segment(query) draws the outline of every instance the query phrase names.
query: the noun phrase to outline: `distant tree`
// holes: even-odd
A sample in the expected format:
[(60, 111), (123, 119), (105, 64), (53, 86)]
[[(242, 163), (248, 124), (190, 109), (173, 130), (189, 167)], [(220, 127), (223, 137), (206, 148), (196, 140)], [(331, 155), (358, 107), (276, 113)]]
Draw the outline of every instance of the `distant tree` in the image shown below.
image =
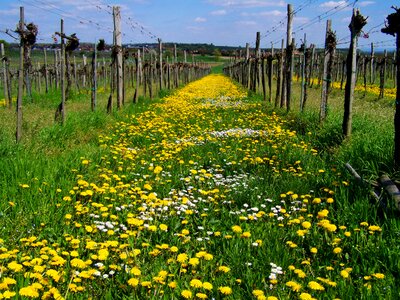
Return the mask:
[(213, 52), (213, 56), (214, 56), (216, 61), (219, 61), (221, 57), (221, 55), (222, 55), (220, 50), (217, 48), (215, 48)]

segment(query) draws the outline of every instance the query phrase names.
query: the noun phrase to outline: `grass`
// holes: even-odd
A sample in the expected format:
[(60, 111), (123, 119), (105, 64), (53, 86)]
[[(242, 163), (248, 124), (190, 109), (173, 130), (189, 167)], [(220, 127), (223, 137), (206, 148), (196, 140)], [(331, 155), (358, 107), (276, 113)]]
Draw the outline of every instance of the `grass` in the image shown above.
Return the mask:
[[(342, 167), (347, 160), (367, 179), (384, 170), (393, 174), (390, 157), (393, 108), (388, 99), (378, 101), (372, 97), (356, 98), (353, 137), (343, 142), (340, 133), (342, 92), (334, 90), (331, 95), (328, 118), (324, 124), (317, 124), (319, 89), (311, 89), (309, 102), (304, 113), (287, 113), (262, 103), (258, 95), (249, 95), (222, 76), (212, 75), (173, 93), (162, 92), (166, 99), (140, 101), (139, 105), (128, 105), (121, 111), (105, 115), (106, 94), (99, 96), (99, 110), (95, 113), (89, 112), (89, 95), (77, 94), (67, 105), (67, 122), (64, 127), (53, 123), (54, 110), (58, 102), (56, 93), (24, 107), (26, 122), (24, 139), (20, 145), (13, 144), (13, 114), (4, 108), (0, 111), (2, 123), (0, 150), (1, 190), (0, 194), (3, 225), (0, 236), (3, 247), (0, 254), (2, 270), (1, 293), (22, 298), (34, 298), (46, 296), (80, 299), (157, 299), (207, 298), (223, 299), (334, 299), (396, 299), (399, 295), (399, 248), (398, 243), (399, 223), (392, 208), (383, 211), (369, 199), (368, 190), (355, 184)], [(299, 89), (294, 85), (294, 100), (298, 97)]]

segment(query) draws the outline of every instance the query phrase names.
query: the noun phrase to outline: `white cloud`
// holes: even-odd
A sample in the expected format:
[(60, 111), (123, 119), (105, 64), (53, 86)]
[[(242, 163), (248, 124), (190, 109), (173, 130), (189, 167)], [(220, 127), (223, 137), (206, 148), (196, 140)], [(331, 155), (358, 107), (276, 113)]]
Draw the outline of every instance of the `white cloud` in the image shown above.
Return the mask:
[(275, 1), (265, 0), (208, 0), (208, 2), (214, 5), (228, 7), (242, 7), (240, 8), (249, 7), (271, 7), (276, 6), (281, 7), (286, 6), (286, 2), (282, 0)]
[(235, 23), (238, 25), (245, 26), (253, 26), (258, 24), (254, 21), (239, 21)]
[(197, 18), (196, 17), (194, 21), (198, 23), (203, 23), (207, 21), (207, 19), (206, 18), (198, 17)]
[(19, 10), (18, 8), (13, 8), (15, 9), (4, 10), (0, 10), (0, 15), (10, 16), (10, 15), (14, 16), (18, 16), (20, 11)]
[(226, 15), (227, 13), (227, 11), (225, 10), (216, 10), (209, 13), (212, 15)]
[(346, 3), (346, 1), (342, 0), (340, 1), (331, 1), (325, 2), (321, 4), (320, 5), (321, 8), (334, 8), (340, 6), (344, 6)]
[(302, 25), (307, 23), (311, 20), (309, 18), (305, 17), (296, 17), (296, 15), (293, 19), (293, 23)]
[(255, 13), (249, 13), (245, 12), (241, 13), (241, 16), (259, 16), (263, 17), (272, 16), (282, 16), (286, 15), (286, 12), (284, 12), (276, 10), (272, 10), (270, 11), (266, 11)]
[(375, 4), (377, 2), (373, 1), (362, 1), (357, 4), (361, 7), (364, 7)]

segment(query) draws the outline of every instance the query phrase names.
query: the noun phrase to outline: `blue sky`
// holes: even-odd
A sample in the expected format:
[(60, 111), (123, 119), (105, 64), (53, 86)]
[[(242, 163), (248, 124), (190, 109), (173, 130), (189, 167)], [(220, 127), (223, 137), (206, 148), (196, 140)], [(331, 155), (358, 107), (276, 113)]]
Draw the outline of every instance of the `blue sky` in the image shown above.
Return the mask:
[(51, 42), (53, 33), (59, 30), (60, 18), (64, 19), (66, 34), (76, 33), (80, 40), (92, 42), (102, 38), (108, 42), (112, 42), (112, 6), (117, 5), (121, 7), (123, 38), (123, 43), (154, 42), (159, 38), (166, 42), (189, 43), (211, 43), (222, 46), (245, 46), (247, 42), (254, 46), (256, 32), (260, 30), (262, 47), (270, 47), (272, 41), (276, 47), (280, 47), (280, 40), (285, 37), (287, 3), (292, 4), (296, 13), (294, 19), (294, 36), (298, 45), (306, 32), (307, 41), (322, 46), (324, 41), (326, 18), (332, 19), (333, 30), (336, 31), (340, 46), (346, 47), (349, 36), (348, 26), (353, 7), (358, 8), (364, 16), (368, 16), (368, 23), (364, 29), (368, 36), (364, 35), (359, 39), (359, 45), (364, 48), (368, 48), (371, 42), (376, 43), (376, 48), (393, 48), (395, 39), (379, 32), (387, 15), (393, 12), (392, 5), (399, 5), (397, 0), (294, 0), (290, 1), (278, 0), (120, 0), (0, 0), (0, 39), (13, 40), (3, 32), (15, 28), (19, 18), (19, 7), (24, 6), (26, 22), (33, 22), (39, 26), (39, 42)]

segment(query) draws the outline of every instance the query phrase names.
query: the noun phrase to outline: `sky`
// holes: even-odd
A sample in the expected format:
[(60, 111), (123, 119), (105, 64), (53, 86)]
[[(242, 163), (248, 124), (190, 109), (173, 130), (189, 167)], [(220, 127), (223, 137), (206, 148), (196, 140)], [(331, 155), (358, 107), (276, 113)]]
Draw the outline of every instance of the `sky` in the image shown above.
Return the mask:
[(383, 48), (392, 49), (395, 45), (395, 38), (380, 32), (387, 15), (394, 12), (391, 6), (400, 4), (398, 0), (259, 0), (91, 0), (0, 0), (0, 38), (12, 43), (14, 39), (4, 32), (15, 29), (19, 19), (20, 7), (24, 7), (25, 23), (34, 22), (39, 28), (38, 42), (54, 43), (54, 32), (60, 31), (60, 19), (64, 19), (64, 28), (66, 35), (75, 33), (81, 42), (95, 42), (102, 38), (108, 43), (112, 42), (113, 21), (112, 6), (119, 6), (121, 11), (123, 43), (153, 43), (160, 39), (164, 42), (187, 43), (204, 43), (224, 46), (245, 47), (247, 42), (254, 48), (257, 30), (261, 33), (261, 48), (269, 48), (273, 42), (275, 48), (280, 48), (281, 40), (286, 38), (287, 5), (292, 4), (295, 13), (293, 23), (293, 36), (298, 47), (306, 34), (307, 44), (313, 43), (323, 48), (327, 18), (332, 20), (332, 28), (336, 33), (339, 47), (347, 48), (350, 37), (349, 24), (354, 7), (359, 9), (362, 15), (369, 18), (358, 43), (359, 48), (369, 49), (373, 41), (376, 49)]

